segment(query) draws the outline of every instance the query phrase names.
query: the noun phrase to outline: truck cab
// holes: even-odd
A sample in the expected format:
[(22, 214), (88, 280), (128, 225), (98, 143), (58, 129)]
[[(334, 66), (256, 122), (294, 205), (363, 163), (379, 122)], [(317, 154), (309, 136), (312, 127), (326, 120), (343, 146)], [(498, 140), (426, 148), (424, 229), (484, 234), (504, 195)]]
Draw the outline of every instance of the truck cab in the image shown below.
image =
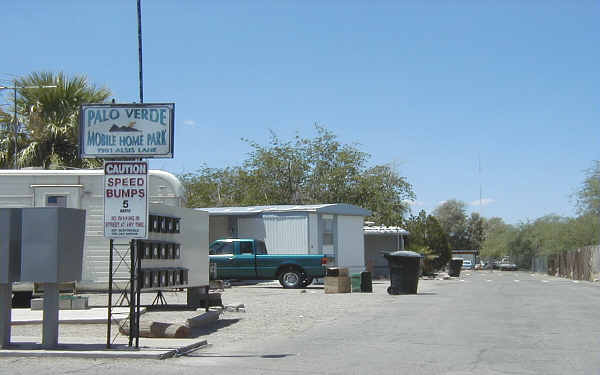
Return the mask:
[(216, 279), (259, 280), (279, 280), (283, 288), (295, 288), (308, 286), (316, 278), (324, 276), (324, 269), (327, 259), (324, 255), (305, 255), (281, 254), (269, 255), (264, 241), (255, 239), (221, 239), (213, 242), (209, 248), (209, 255), (210, 263), (216, 267)]

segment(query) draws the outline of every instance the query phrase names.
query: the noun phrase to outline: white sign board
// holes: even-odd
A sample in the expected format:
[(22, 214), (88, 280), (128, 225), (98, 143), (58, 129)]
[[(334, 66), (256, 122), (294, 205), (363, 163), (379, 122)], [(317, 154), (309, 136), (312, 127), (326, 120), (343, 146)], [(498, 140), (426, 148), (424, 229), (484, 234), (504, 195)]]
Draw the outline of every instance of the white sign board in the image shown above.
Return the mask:
[(104, 166), (104, 236), (111, 238), (147, 238), (148, 196), (148, 163), (144, 161), (105, 161)]
[(80, 106), (80, 153), (82, 158), (128, 157), (143, 158), (173, 158), (174, 120), (174, 103), (166, 104), (85, 104)]

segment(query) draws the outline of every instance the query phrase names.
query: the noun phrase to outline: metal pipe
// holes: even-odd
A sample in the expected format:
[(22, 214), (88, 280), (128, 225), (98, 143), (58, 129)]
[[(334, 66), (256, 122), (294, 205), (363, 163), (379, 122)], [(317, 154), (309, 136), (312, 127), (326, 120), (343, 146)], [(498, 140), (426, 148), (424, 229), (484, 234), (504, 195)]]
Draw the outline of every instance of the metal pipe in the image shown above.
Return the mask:
[(143, 70), (142, 47), (142, 36), (141, 13), (141, 0), (137, 0), (137, 10), (138, 32), (138, 44), (139, 66), (139, 89), (140, 103), (144, 103), (143, 94)]
[(14, 90), (14, 169), (17, 169), (17, 149), (18, 139), (17, 141), (18, 133), (18, 129), (17, 108), (17, 92), (16, 81), (13, 88)]
[(113, 281), (113, 251), (114, 243), (113, 239), (110, 239), (109, 265), (109, 277), (108, 300), (108, 310), (107, 333), (107, 341), (106, 348), (110, 350), (111, 343), (111, 339), (112, 331), (111, 333), (112, 317), (112, 303)]

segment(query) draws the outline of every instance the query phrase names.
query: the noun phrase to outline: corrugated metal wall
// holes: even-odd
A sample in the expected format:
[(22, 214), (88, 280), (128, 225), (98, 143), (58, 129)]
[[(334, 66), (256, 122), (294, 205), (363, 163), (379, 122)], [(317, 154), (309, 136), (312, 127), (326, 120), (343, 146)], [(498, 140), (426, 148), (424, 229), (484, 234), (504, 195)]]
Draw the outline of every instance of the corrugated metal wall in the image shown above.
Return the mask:
[(308, 215), (305, 213), (282, 213), (280, 214), (264, 214), (262, 219), (266, 236), (265, 240), (269, 253), (274, 254), (308, 254)]
[(227, 238), (233, 237), (230, 228), (229, 222), (229, 216), (211, 216), (209, 220), (209, 244), (218, 239)]

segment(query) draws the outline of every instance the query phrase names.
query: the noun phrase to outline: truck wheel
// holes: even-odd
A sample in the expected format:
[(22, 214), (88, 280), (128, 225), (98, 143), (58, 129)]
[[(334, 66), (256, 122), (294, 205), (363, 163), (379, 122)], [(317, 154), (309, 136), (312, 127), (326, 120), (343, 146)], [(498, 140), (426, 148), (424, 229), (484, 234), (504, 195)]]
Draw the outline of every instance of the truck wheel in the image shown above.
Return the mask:
[(287, 289), (291, 289), (300, 288), (302, 281), (302, 272), (297, 269), (291, 268), (287, 269), (280, 273), (279, 281), (282, 286)]

